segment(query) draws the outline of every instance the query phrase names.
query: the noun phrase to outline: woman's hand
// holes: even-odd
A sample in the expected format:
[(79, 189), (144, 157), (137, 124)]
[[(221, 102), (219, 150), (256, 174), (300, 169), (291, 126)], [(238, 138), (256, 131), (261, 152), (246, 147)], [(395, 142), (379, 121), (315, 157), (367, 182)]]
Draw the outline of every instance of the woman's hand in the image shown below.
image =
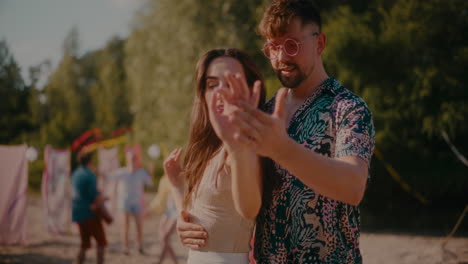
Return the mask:
[(180, 148), (176, 148), (178, 149), (173, 150), (165, 160), (163, 163), (164, 170), (169, 180), (173, 186), (178, 187), (182, 186), (184, 182), (183, 176), (182, 173), (182, 168), (180, 164), (181, 155), (182, 153), (182, 149)]

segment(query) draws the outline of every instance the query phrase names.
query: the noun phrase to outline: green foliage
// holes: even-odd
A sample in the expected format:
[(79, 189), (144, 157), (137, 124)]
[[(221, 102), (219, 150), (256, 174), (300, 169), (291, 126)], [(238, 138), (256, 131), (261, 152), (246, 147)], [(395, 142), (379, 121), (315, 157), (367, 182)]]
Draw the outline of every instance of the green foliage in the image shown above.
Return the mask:
[(44, 94), (47, 99), (42, 105), (38, 100), (33, 100), (36, 112), (35, 119), (42, 124), (40, 134), (42, 146), (49, 144), (61, 148), (70, 146), (73, 141), (85, 131), (94, 128), (100, 128), (105, 136), (118, 128), (131, 126), (132, 116), (129, 110), (129, 101), (124, 68), (124, 55), (123, 51), (124, 41), (117, 38), (111, 39), (103, 49), (88, 53), (81, 57), (77, 56), (79, 39), (77, 29), (72, 29), (64, 42), (64, 51), (62, 60), (57, 69), (51, 76), (44, 90)]
[(166, 143), (170, 148), (183, 145), (187, 140), (189, 124), (190, 112), (194, 94), (194, 79), (195, 65), (199, 57), (209, 49), (224, 47), (234, 47), (247, 50), (258, 59), (261, 55), (255, 30), (258, 8), (262, 1), (214, 1), (186, 0), (181, 1), (159, 0), (149, 2), (148, 6), (144, 7), (145, 13), (137, 20), (134, 33), (129, 37), (126, 47), (126, 66), (129, 88), (131, 92), (131, 108), (135, 115), (134, 125), (137, 141), (147, 145), (153, 142)]
[(28, 167), (29, 170), (28, 185), (29, 190), (31, 190), (35, 192), (40, 192), (41, 188), (42, 178), (42, 174), (45, 168), (45, 165), (43, 161), (42, 153), (38, 156), (40, 156), (37, 160), (33, 162), (29, 162)]
[(5, 39), (0, 42), (0, 96), (1, 100), (0, 107), (0, 127), (2, 128), (0, 131), (0, 144), (22, 143), (25, 135), (33, 130), (33, 125), (29, 117), (28, 97), (29, 97), (30, 90), (28, 86), (26, 86), (21, 75), (20, 69), (12, 55), (11, 55)]
[[(467, 141), (463, 138), (468, 132), (468, 124), (463, 117), (468, 115), (468, 94), (463, 86), (468, 80), (465, 67), (468, 63), (468, 35), (460, 32), (468, 32), (468, 1), (406, 1), (400, 0), (388, 8), (378, 5), (369, 11), (361, 13), (353, 12), (349, 6), (342, 6), (333, 10), (329, 15), (324, 28), (329, 40), (324, 60), (330, 73), (363, 97), (373, 112), (376, 129), (377, 146), (384, 152), (391, 163), (404, 174), (405, 180), (431, 198), (436, 198), (452, 193), (463, 194), (468, 187), (466, 177), (466, 168), (459, 163), (446, 144), (441, 141), (440, 135), (443, 130), (447, 131), (461, 148), (468, 151)], [(446, 175), (454, 175), (454, 180), (447, 180)]]
[(92, 103), (94, 107), (94, 122), (91, 127), (99, 127), (104, 134), (108, 134), (119, 128), (131, 126), (132, 118), (129, 109), (129, 104), (128, 89), (126, 85), (126, 74), (124, 68), (124, 41), (117, 38), (110, 40), (104, 49), (91, 54), (83, 58), (83, 62), (90, 60), (90, 75), (95, 75), (93, 80), (90, 85), (90, 95)]
[[(27, 143), (42, 147), (49, 143), (56, 148), (68, 147), (77, 136), (91, 128), (101, 128), (105, 134), (121, 127), (133, 126), (132, 142), (141, 144), (144, 151), (149, 144), (156, 143), (170, 151), (177, 146), (183, 146), (187, 140), (191, 107), (193, 101), (195, 64), (199, 57), (209, 49), (224, 47), (233, 47), (245, 50), (253, 56), (265, 75), (268, 99), (281, 86), (260, 50), (264, 41), (254, 32), (269, 0), (236, 1), (166, 0), (150, 0), (135, 17), (132, 33), (127, 39), (112, 39), (101, 49), (79, 56), (79, 34), (75, 27), (63, 42), (63, 56), (60, 63), (49, 78), (43, 90), (36, 89), (38, 69), (32, 69), (31, 85), (25, 85), (19, 73), (19, 67), (9, 53), (6, 43), (0, 41), (0, 96), (5, 99), (0, 103), (1, 144)], [(324, 59), (327, 72), (364, 98), (372, 111), (375, 123), (377, 145), (387, 161), (399, 172), (403, 180), (433, 203), (454, 200), (466, 204), (466, 191), (468, 187), (467, 168), (460, 163), (440, 136), (441, 131), (447, 131), (455, 144), (463, 154), (468, 155), (468, 124), (463, 118), (468, 115), (468, 94), (463, 86), (468, 80), (468, 0), (377, 0), (373, 1), (317, 0), (323, 11), (323, 31), (328, 36)], [(372, 165), (371, 183), (365, 206), (372, 211), (394, 208), (407, 203), (406, 194), (398, 184), (389, 177), (379, 160), (375, 159)], [(35, 175), (29, 185), (38, 187), (42, 167), (39, 161), (31, 164), (30, 172)], [(161, 158), (156, 161), (156, 176), (162, 175)]]
[(46, 106), (47, 114), (45, 124), (41, 129), (42, 136), (46, 139), (48, 143), (61, 148), (69, 146), (72, 141), (84, 131), (88, 128), (91, 123), (91, 117), (92, 109), (89, 100), (87, 88), (80, 80), (80, 72), (81, 68), (78, 59), (75, 57), (65, 55), (60, 64), (57, 71), (53, 73), (48, 84), (45, 88), (45, 93), (47, 100)]

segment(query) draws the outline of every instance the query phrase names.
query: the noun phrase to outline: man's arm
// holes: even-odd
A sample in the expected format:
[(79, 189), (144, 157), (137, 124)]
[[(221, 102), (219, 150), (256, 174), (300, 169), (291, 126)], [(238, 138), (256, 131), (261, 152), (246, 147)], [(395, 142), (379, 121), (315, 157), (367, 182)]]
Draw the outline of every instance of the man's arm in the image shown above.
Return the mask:
[[(178, 220), (176, 228), (181, 242), (184, 246), (193, 249), (199, 249), (206, 245), (207, 233), (201, 225), (190, 223), (190, 214), (182, 209)], [(179, 148), (172, 151), (165, 160), (163, 164), (164, 170), (167, 176), (167, 180), (169, 181), (175, 202), (178, 209), (182, 208), (183, 190), (184, 178), (183, 180), (182, 169), (180, 162), (181, 161), (182, 149)]]
[(186, 211), (182, 210), (180, 215), (177, 221), (177, 230), (181, 243), (186, 247), (197, 250), (201, 248), (206, 245), (206, 241), (208, 237), (206, 230), (200, 225), (191, 223), (190, 214)]
[[(356, 151), (346, 151), (339, 147), (337, 148), (340, 152), (337, 158), (328, 158), (314, 152), (299, 144), (289, 137), (286, 131), (285, 97), (287, 93), (285, 89), (281, 89), (277, 94), (275, 109), (272, 115), (264, 113), (243, 102), (237, 102), (242, 110), (233, 112), (232, 118), (240, 128), (242, 132), (237, 138), (241, 143), (248, 144), (260, 155), (269, 157), (302, 181), (306, 185), (315, 191), (327, 197), (353, 205), (357, 205), (362, 199), (366, 184), (368, 173), (368, 165), (366, 161), (355, 155)], [(345, 137), (345, 133), (338, 133), (338, 137)], [(249, 135), (251, 140), (246, 140), (244, 135)], [(353, 118), (352, 121), (359, 121), (360, 119)], [(345, 124), (352, 129), (352, 124)], [(336, 140), (341, 142), (340, 138)]]
[(347, 156), (336, 158), (329, 158), (316, 153), (302, 146), (289, 137), (278, 143), (278, 150), (271, 158), (277, 163), (286, 169), (310, 188), (319, 193), (327, 197), (353, 205), (359, 204), (363, 197), (368, 175), (368, 167), (367, 162), (360, 158), (355, 156)]

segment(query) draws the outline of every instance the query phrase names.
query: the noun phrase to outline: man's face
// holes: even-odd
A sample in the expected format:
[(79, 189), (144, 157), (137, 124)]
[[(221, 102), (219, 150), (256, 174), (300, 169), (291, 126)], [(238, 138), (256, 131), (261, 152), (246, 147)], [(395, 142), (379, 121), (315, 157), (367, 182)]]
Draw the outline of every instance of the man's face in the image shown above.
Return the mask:
[(291, 56), (285, 53), (283, 49), (280, 49), (275, 59), (269, 59), (276, 74), (283, 85), (288, 88), (296, 88), (307, 79), (308, 79), (314, 70), (320, 54), (317, 47), (317, 36), (311, 36), (312, 33), (319, 31), (318, 26), (311, 24), (302, 25), (300, 18), (293, 18), (287, 28), (286, 34), (280, 37), (270, 39), (266, 40), (276, 45), (283, 45), (286, 39), (292, 39), (300, 43), (297, 55)]
[(96, 167), (94, 163), (93, 159), (90, 159), (90, 160), (86, 166), (88, 169), (95, 173), (97, 172)]

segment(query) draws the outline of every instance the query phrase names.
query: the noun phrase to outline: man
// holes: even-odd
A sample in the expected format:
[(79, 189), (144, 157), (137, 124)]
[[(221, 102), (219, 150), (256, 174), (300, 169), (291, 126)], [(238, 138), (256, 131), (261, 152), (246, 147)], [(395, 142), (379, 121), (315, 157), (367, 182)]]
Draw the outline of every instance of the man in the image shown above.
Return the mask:
[(102, 223), (96, 214), (92, 209), (92, 206), (96, 206), (102, 199), (98, 192), (96, 182), (96, 176), (90, 169), (92, 166), (92, 153), (80, 153), (78, 156), (79, 167), (72, 173), (72, 221), (78, 223), (81, 240), (81, 247), (77, 259), (77, 263), (81, 264), (85, 262), (86, 251), (91, 247), (91, 237), (95, 238), (97, 245), (97, 264), (104, 264), (104, 255), (107, 242)]
[[(238, 136), (239, 142), (249, 145), (258, 155), (267, 157), (274, 161), (279, 180), (274, 186), (269, 186), (269, 180), (264, 180), (263, 203), (257, 219), (255, 239), (255, 256), (258, 263), (363, 263), (359, 248), (360, 222), (358, 205), (363, 197), (368, 177), (368, 170), (374, 146), (374, 131), (371, 114), (364, 101), (341, 85), (336, 79), (327, 76), (321, 57), (326, 45), (326, 36), (321, 31), (321, 17), (312, 0), (274, 0), (267, 9), (259, 26), (259, 33), (267, 39), (263, 50), (284, 87), (265, 106), (270, 115), (262, 112), (241, 101), (236, 103), (242, 110), (234, 112), (232, 119), (242, 131)], [(201, 228), (187, 222), (187, 216), (184, 211), (178, 225), (179, 236), (186, 247), (203, 246), (206, 235)]]

